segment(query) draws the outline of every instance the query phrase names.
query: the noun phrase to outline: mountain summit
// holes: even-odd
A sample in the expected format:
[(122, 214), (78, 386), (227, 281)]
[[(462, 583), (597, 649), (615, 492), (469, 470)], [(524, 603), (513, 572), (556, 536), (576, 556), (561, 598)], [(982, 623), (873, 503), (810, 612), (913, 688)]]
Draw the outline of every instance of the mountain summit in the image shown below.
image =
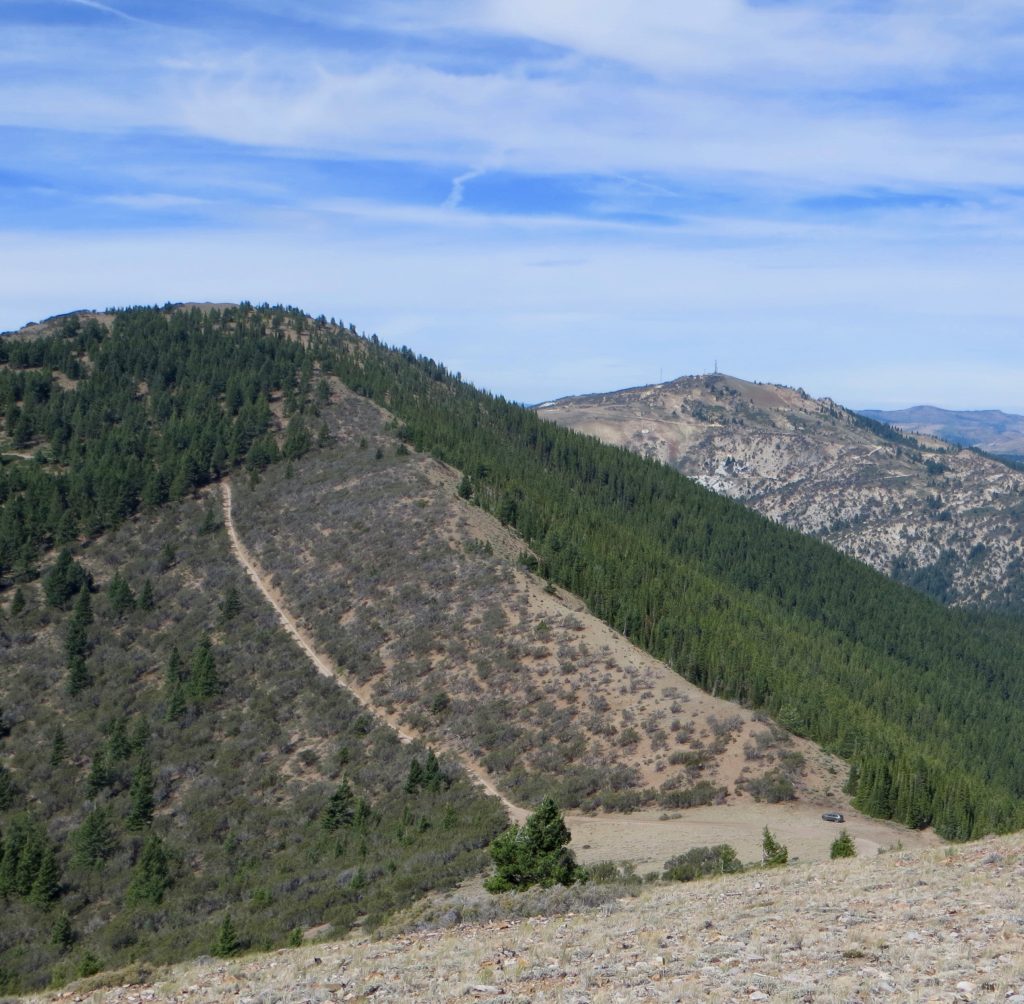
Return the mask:
[(540, 417), (665, 462), (714, 491), (740, 501), (777, 522), (820, 538), (876, 568), (948, 602), (1018, 602), (1022, 597), (1021, 579), (1024, 475), (997, 461), (932, 436), (905, 434), (826, 399), (814, 399), (799, 389), (752, 382), (717, 373), (613, 392), (564, 398), (538, 406)]

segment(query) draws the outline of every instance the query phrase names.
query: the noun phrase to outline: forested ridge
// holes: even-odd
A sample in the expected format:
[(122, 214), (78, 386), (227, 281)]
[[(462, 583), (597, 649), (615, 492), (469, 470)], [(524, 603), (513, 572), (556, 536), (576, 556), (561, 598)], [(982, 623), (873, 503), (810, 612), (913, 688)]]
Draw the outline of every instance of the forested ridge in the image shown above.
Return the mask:
[(372, 927), (405, 903), (482, 870), (487, 842), (504, 826), (504, 812), (450, 764), (423, 747), (403, 745), (338, 686), (314, 673), (231, 555), (215, 499), (195, 497), (195, 488), (244, 463), (243, 478), (256, 480), (267, 464), (329, 446), (317, 429), (324, 387), (292, 321), (288, 338), (274, 330), (284, 316), (243, 308), (226, 313), (143, 310), (117, 313), (109, 332), (69, 317), (52, 338), (0, 341), (6, 441), (1, 439), (5, 560), (0, 581), (0, 995), (134, 963), (120, 982), (138, 980), (141, 965), (294, 943), (311, 927), (339, 936), (357, 922)]
[[(1016, 618), (948, 610), (821, 544), (779, 527), (663, 466), (542, 421), (531, 411), (469, 386), (437, 363), (290, 309), (243, 306), (226, 310), (135, 308), (114, 313), (109, 328), (71, 316), (44, 338), (0, 340), (0, 398), (5, 450), (0, 475), (0, 626), (6, 653), (48, 638), (47, 657), (5, 684), (0, 799), (0, 891), (19, 912), (21, 932), (0, 954), (10, 987), (51, 967), (115, 961), (136, 951), (171, 952), (167, 938), (197, 901), (209, 919), (232, 913), (252, 943), (272, 944), (319, 911), (346, 925), (368, 901), (380, 913), (423, 888), (422, 862), (432, 860), (448, 879), (464, 869), (497, 821), (459, 785), (427, 794), (401, 785), (409, 760), (347, 710), (345, 754), (320, 746), (300, 760), (283, 735), (275, 746), (301, 776), (301, 838), (277, 847), (279, 874), (327, 854), (358, 879), (302, 906), (284, 891), (260, 891), (259, 864), (288, 812), (254, 823), (222, 795), (226, 784), (261, 785), (272, 803), (274, 769), (237, 773), (257, 732), (242, 727), (258, 705), (270, 730), (285, 731), (286, 702), (232, 703), (233, 690), (255, 670), (253, 650), (272, 636), (264, 622), (237, 617), (244, 584), (232, 595), (222, 569), (206, 603), (191, 610), (180, 586), (217, 556), (218, 520), (191, 498), (204, 485), (239, 467), (249, 479), (280, 458), (296, 463), (328, 440), (318, 414), (332, 375), (396, 415), (396, 435), (464, 472), (458, 492), (516, 528), (530, 547), (522, 559), (535, 573), (580, 595), (597, 615), (707, 690), (768, 710), (781, 724), (851, 759), (854, 801), (865, 811), (958, 838), (1023, 827), (1024, 768), (1014, 740), (1024, 732), (1024, 641)], [(188, 884), (188, 826), (210, 809), (196, 801), (191, 820), (170, 812), (177, 779), (204, 775), (186, 752), (204, 748), (217, 767), (216, 810), (200, 832), (238, 857), (212, 854), (213, 891)], [(168, 907), (138, 898), (136, 877), (151, 832), (165, 844)], [(79, 853), (79, 831), (99, 806), (102, 852)], [(344, 841), (325, 822), (344, 777), (353, 785), (341, 812)], [(72, 558), (85, 544), (106, 573), (95, 584)], [(145, 803), (147, 769), (155, 776), (153, 814), (137, 828)], [(180, 952), (200, 950), (212, 937), (207, 923)], [(117, 916), (90, 919), (112, 889)], [(162, 514), (187, 511), (171, 532)], [(361, 832), (350, 832), (361, 797)], [(458, 851), (435, 859), (445, 841)], [(121, 549), (101, 560), (109, 540)]]
[(594, 613), (707, 690), (769, 710), (782, 724), (851, 759), (850, 790), (861, 809), (957, 839), (1024, 826), (1024, 763), (1010, 740), (1024, 725), (1024, 640), (1017, 617), (949, 610), (823, 545), (772, 523), (682, 478), (664, 466), (539, 420), (531, 411), (467, 385), (433, 361), (379, 344), (349, 341), (346, 351), (331, 364), (346, 382), (399, 416), (409, 441), (466, 472), (461, 491), (516, 527), (534, 551), (537, 572), (583, 597)]

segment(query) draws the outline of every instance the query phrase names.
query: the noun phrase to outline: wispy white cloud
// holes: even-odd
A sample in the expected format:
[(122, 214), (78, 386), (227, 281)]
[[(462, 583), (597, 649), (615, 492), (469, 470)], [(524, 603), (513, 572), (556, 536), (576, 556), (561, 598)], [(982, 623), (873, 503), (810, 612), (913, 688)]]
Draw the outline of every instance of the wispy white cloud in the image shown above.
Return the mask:
[[(68, 0), (45, 8), (93, 8), (96, 25), (45, 17), (10, 24), (0, 62), (0, 127), (13, 131), (0, 166), (25, 179), (9, 205), (39, 196), (39, 235), (19, 224), (0, 265), (11, 291), (0, 307), (3, 326), (80, 303), (174, 298), (290, 300), (319, 312), (351, 314), (359, 323), (439, 356), (481, 382), (519, 397), (535, 398), (706, 367), (715, 356), (743, 375), (794, 383), (857, 404), (870, 404), (873, 372), (879, 394), (937, 384), (958, 369), (1005, 407), (1024, 407), (1005, 374), (1021, 375), (1024, 350), (1007, 337), (1024, 319), (1019, 277), (1024, 266), (1024, 117), (1018, 99), (1024, 76), (1024, 12), (1008, 0), (892, 0), (886, 3), (627, 0), (393, 0), (356, 5), (215, 0), (199, 8)], [(21, 139), (46, 134), (33, 161)], [(63, 276), (64, 300), (53, 304), (53, 274)], [(991, 358), (974, 370), (963, 362), (973, 353)], [(521, 360), (546, 358), (541, 376)], [(195, 215), (203, 230), (179, 229)]]

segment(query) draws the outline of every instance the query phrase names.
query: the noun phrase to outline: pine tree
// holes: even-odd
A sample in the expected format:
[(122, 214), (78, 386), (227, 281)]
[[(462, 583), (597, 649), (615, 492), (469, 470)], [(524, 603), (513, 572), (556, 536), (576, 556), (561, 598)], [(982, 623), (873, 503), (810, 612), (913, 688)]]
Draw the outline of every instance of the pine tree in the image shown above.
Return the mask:
[(75, 656), (69, 661), (68, 674), (66, 680), (66, 691), (69, 696), (75, 696), (88, 687), (92, 681), (83, 656)]
[(98, 747), (94, 753), (87, 781), (87, 792), (90, 797), (94, 796), (111, 783), (111, 773), (108, 765), (107, 752), (104, 747)]
[(130, 793), (130, 807), (126, 822), (127, 829), (136, 831), (144, 829), (151, 822), (154, 808), (153, 782), (151, 762), (147, 751), (143, 750), (138, 754), (138, 760), (132, 778)]
[(10, 606), (10, 615), (15, 618), (25, 609), (26, 603), (25, 593), (20, 585), (15, 591)]
[(13, 805), (17, 795), (17, 789), (12, 776), (9, 771), (4, 765), (0, 765), (0, 811), (4, 811), (8, 809)]
[(239, 614), (241, 610), (241, 600), (236, 586), (233, 581), (228, 587), (221, 605), (221, 619), (222, 623), (227, 623)]
[(119, 618), (125, 613), (136, 606), (136, 598), (128, 583), (118, 571), (113, 577), (108, 587), (108, 597), (112, 613), (115, 618)]
[(202, 701), (218, 693), (220, 686), (210, 638), (206, 635), (197, 645), (193, 651), (190, 663), (190, 672), (188, 687), (191, 696), (197, 701)]
[(485, 888), (492, 893), (524, 889), (537, 884), (546, 887), (556, 884), (570, 885), (584, 878), (585, 873), (577, 866), (573, 852), (567, 847), (572, 837), (554, 800), (548, 797), (522, 827), (514, 825), (491, 842), (490, 851), (496, 870), (495, 874), (485, 881)]
[(411, 763), (405, 787), (406, 794), (412, 794), (419, 790), (423, 783), (423, 769), (418, 759), (414, 757)]
[(831, 843), (830, 857), (832, 859), (856, 857), (856, 849), (853, 840), (845, 829), (844, 829), (836, 839)]
[(54, 729), (51, 746), (50, 763), (50, 767), (57, 767), (63, 762), (66, 755), (67, 747), (66, 738), (62, 727), (59, 723)]
[(106, 746), (108, 763), (116, 763), (127, 758), (131, 750), (127, 734), (126, 722), (123, 716), (116, 716), (111, 722), (109, 726)]
[(55, 945), (62, 953), (68, 950), (73, 944), (75, 940), (75, 935), (70, 920), (67, 913), (61, 912), (55, 919), (51, 935), (51, 944)]
[(37, 906), (48, 907), (60, 896), (60, 871), (52, 844), (47, 841), (43, 851), (41, 860), (30, 890), (30, 898)]
[(116, 842), (108, 808), (100, 806), (95, 808), (87, 814), (82, 823), (70, 838), (73, 849), (72, 860), (76, 865), (87, 867), (97, 867), (113, 853), (116, 847)]
[(240, 949), (240, 942), (230, 914), (226, 914), (219, 930), (217, 939), (212, 949), (212, 955), (219, 957), (229, 957), (235, 955)]
[(144, 612), (149, 612), (153, 610), (155, 606), (155, 599), (151, 580), (148, 577), (144, 582), (138, 598), (138, 608)]
[(354, 797), (352, 789), (347, 779), (343, 779), (331, 797), (321, 816), (321, 821), (324, 828), (329, 831), (336, 830), (353, 822), (354, 814)]
[(133, 904), (159, 905), (171, 883), (169, 865), (166, 852), (161, 841), (154, 833), (146, 839), (134, 870), (126, 895), (126, 901)]
[(772, 867), (784, 865), (788, 862), (788, 851), (787, 847), (779, 843), (766, 825), (763, 830), (762, 843), (762, 863), (767, 867)]

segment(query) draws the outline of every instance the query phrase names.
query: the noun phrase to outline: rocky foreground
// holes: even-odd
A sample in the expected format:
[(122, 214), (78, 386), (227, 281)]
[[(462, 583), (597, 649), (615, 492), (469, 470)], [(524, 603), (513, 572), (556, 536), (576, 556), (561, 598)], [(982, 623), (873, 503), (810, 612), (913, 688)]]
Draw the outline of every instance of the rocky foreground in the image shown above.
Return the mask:
[(274, 1002), (383, 1001), (420, 1002), (494, 1000), (501, 1002), (762, 1001), (842, 1002), (899, 1001), (1003, 1001), (1024, 1004), (1024, 841), (1021, 835), (928, 851), (894, 851), (871, 858), (793, 866), (692, 883), (647, 887), (642, 893), (565, 914), (464, 924), (379, 940), (362, 937), (227, 961), (206, 959), (151, 974), (143, 984), (99, 988), (96, 981), (33, 999), (40, 1001), (174, 1002), (233, 1001), (266, 1004)]

